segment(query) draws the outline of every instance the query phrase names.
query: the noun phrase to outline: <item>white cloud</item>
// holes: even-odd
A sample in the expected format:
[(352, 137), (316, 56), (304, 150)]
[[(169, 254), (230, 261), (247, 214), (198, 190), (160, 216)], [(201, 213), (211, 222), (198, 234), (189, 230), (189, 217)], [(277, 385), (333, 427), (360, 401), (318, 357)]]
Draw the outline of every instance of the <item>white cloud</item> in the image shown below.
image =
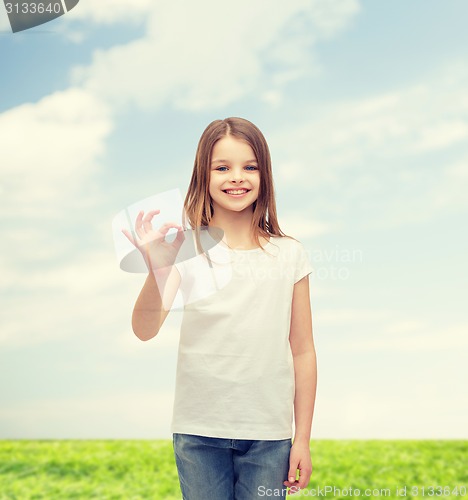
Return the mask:
[(363, 335), (355, 334), (355, 328), (350, 324), (349, 334), (335, 342), (331, 341), (331, 349), (338, 351), (360, 352), (379, 351), (385, 352), (394, 351), (430, 351), (443, 352), (447, 350), (459, 350), (468, 347), (468, 338), (466, 334), (468, 330), (468, 324), (450, 325), (438, 330), (434, 327), (419, 320), (404, 320), (386, 323), (380, 327), (376, 326), (372, 334), (367, 333)]
[(291, 184), (297, 181), (303, 173), (303, 168), (302, 164), (297, 161), (286, 161), (275, 163), (273, 168), (274, 170), (273, 174), (276, 179), (276, 176), (281, 183), (286, 183)]
[[(314, 211), (319, 214), (352, 206), (366, 207), (369, 215), (365, 220), (367, 227), (388, 227), (428, 220), (441, 209), (454, 211), (467, 207), (468, 198), (463, 192), (463, 173), (467, 167), (468, 121), (468, 64), (463, 61), (452, 61), (438, 68), (419, 83), (363, 98), (322, 105), (315, 103), (310, 110), (303, 109), (301, 113), (311, 119), (291, 121), (287, 126), (270, 134), (271, 147), (277, 150), (277, 183), (285, 187), (311, 189), (315, 196)], [(375, 200), (379, 201), (379, 211), (375, 210)]]
[(281, 223), (280, 226), (284, 233), (292, 236), (300, 241), (315, 237), (333, 230), (333, 228), (328, 224), (322, 221), (314, 220), (313, 216), (307, 217), (306, 213), (285, 213), (280, 215), (279, 219)]
[(415, 317), (409, 317), (390, 309), (337, 309), (331, 310), (318, 310), (314, 319), (314, 336), (316, 340), (319, 364), (318, 385), (312, 437), (320, 438), (347, 439), (464, 438), (466, 434), (467, 399), (453, 396), (463, 391), (463, 382), (466, 369), (461, 363), (454, 362), (467, 347), (468, 323), (450, 325), (439, 329), (436, 322), (431, 322)]
[[(336, 179), (327, 171), (337, 172), (355, 167), (358, 163), (367, 163), (369, 172), (378, 172), (379, 166), (374, 160), (384, 158), (397, 158), (465, 143), (468, 135), (468, 64), (461, 71), (461, 65), (447, 63), (424, 82), (406, 88), (392, 90), (383, 94), (319, 107), (315, 103), (311, 121), (299, 122), (294, 126), (277, 132), (272, 139), (291, 146), (291, 150), (288, 156), (294, 163), (296, 176), (283, 175), (286, 181), (295, 182), (306, 175), (311, 176), (316, 183)], [(407, 169), (406, 163), (401, 166), (395, 164), (395, 171)]]
[(0, 424), (3, 438), (38, 439), (50, 438), (59, 439), (127, 439), (170, 438), (169, 429), (174, 398), (173, 392), (143, 391), (136, 389), (131, 391), (119, 390), (114, 394), (102, 393), (84, 397), (75, 395), (68, 398), (42, 398), (38, 401), (19, 401), (0, 407)]
[(426, 128), (422, 129), (419, 139), (413, 147), (415, 151), (433, 151), (446, 148), (461, 141), (468, 140), (468, 121), (455, 118), (449, 121), (445, 120), (433, 125), (429, 124)]
[(351, 0), (350, 1), (334, 2), (330, 3), (328, 0), (315, 1), (309, 2), (310, 15), (310, 19), (317, 29), (320, 36), (329, 39), (346, 27), (361, 8), (359, 2)]
[[(0, 267), (2, 278), (1, 289), (4, 293), (3, 303), (4, 307), (2, 328), (0, 332), (0, 345), (17, 348), (65, 338), (79, 337), (86, 341), (92, 341), (95, 348), (104, 348), (104, 344), (111, 338), (120, 348), (123, 353), (137, 348), (143, 352), (145, 343), (136, 338), (131, 329), (131, 317), (134, 304), (146, 278), (145, 274), (132, 274), (121, 271), (112, 248), (98, 251), (94, 249), (78, 252), (70, 250), (68, 259), (58, 264), (53, 259), (26, 271), (21, 266), (21, 261), (27, 257), (21, 255), (15, 262), (16, 266), (6, 265), (5, 260)], [(160, 348), (172, 350), (176, 347), (178, 338), (177, 323), (180, 322), (182, 309), (171, 311), (157, 338), (151, 340)], [(16, 294), (8, 297), (8, 290), (16, 290)], [(38, 246), (46, 254), (47, 247)], [(9, 250), (14, 254), (15, 246)], [(21, 300), (16, 296), (21, 292)]]
[(451, 391), (441, 383), (438, 388), (430, 381), (418, 383), (417, 387), (404, 380), (390, 385), (382, 383), (377, 388), (373, 386), (358, 388), (343, 384), (342, 389), (331, 393), (318, 390), (312, 430), (312, 438), (345, 439), (466, 439), (466, 417), (468, 410), (466, 398), (458, 398), (455, 406)]
[(378, 322), (385, 321), (392, 316), (392, 312), (388, 310), (369, 309), (345, 308), (336, 308), (331, 310), (323, 309), (317, 310), (316, 318), (324, 327), (329, 326), (344, 326), (353, 324), (360, 324), (372, 322)]
[[(105, 151), (105, 142), (113, 127), (109, 109), (95, 97), (83, 90), (72, 88), (45, 97), (36, 103), (26, 103), (0, 114), (0, 135), (3, 139), (0, 154), (2, 196), (0, 203), (0, 215), (3, 243), (0, 257), (1, 287), (4, 294), (4, 321), (0, 335), (0, 343), (11, 345), (29, 345), (62, 335), (70, 329), (69, 318), (79, 315), (80, 293), (88, 294), (89, 307), (96, 303), (89, 294), (112, 283), (114, 269), (106, 276), (105, 271), (110, 256), (97, 254), (90, 258), (85, 252), (80, 255), (78, 249), (83, 247), (79, 232), (94, 215), (92, 211), (100, 199), (92, 180), (100, 169), (100, 160)], [(94, 317), (101, 316), (97, 309)]]
[[(2, 140), (0, 163), (2, 167), (0, 213), (3, 243), (0, 257), (1, 287), (4, 294), (4, 321), (0, 335), (0, 343), (4, 345), (29, 345), (62, 336), (71, 329), (70, 318), (78, 316), (89, 306), (88, 314), (94, 308), (95, 319), (102, 317), (91, 292), (106, 288), (115, 278), (115, 268), (106, 275), (105, 271), (111, 256), (98, 253), (91, 257), (86, 253), (78, 254), (83, 245), (79, 232), (94, 215), (93, 210), (100, 198), (92, 181), (100, 169), (100, 160), (105, 151), (105, 142), (113, 126), (108, 108), (92, 95), (75, 87), (45, 97), (35, 104), (27, 103), (0, 114), (0, 133)], [(104, 299), (106, 306), (113, 307)]]
[(283, 95), (279, 91), (275, 90), (270, 90), (272, 91), (267, 91), (260, 95), (260, 98), (269, 105), (273, 107), (276, 107), (280, 105), (283, 99)]
[(449, 164), (445, 170), (443, 178), (438, 182), (428, 194), (427, 198), (436, 211), (445, 209), (460, 210), (466, 209), (467, 205), (467, 201), (466, 188), (468, 184), (468, 154), (453, 163)]
[[(27, 345), (39, 344), (49, 339), (60, 339), (66, 336), (78, 335), (84, 338), (100, 329), (102, 333), (120, 331), (123, 325), (130, 325), (131, 312), (132, 306), (144, 281), (143, 275), (131, 276), (120, 271), (115, 256), (105, 251), (88, 253), (72, 251), (64, 263), (58, 264), (53, 262), (25, 271), (17, 260), (15, 266), (10, 268), (2, 282), (3, 291), (16, 290), (22, 294), (22, 300), (5, 294), (4, 302), (6, 306), (3, 316), (4, 323), (0, 332), (0, 344), (17, 347)], [(76, 327), (76, 321), (87, 328)], [(27, 303), (27, 314), (23, 313)]]
[(68, 14), (68, 21), (76, 21), (76, 20), (106, 25), (117, 23), (124, 23), (126, 24), (144, 20), (151, 11), (154, 1), (150, 0), (99, 0), (98, 2), (82, 1)]
[(0, 151), (0, 163), (2, 167), (1, 183), (3, 194), (0, 204), (0, 212), (3, 217), (13, 213), (17, 216), (26, 216), (30, 219), (40, 219), (45, 216), (57, 219), (63, 219), (65, 209), (70, 208), (71, 199), (99, 169), (99, 160), (105, 151), (105, 142), (113, 127), (109, 109), (94, 96), (86, 91), (76, 88), (71, 88), (65, 91), (55, 93), (45, 97), (36, 103), (25, 103), (0, 114), (0, 135), (2, 139), (2, 147)]
[[(212, 0), (200, 2), (187, 1), (175, 4), (159, 2), (152, 4), (151, 11), (147, 12), (147, 36), (124, 45), (96, 51), (91, 65), (73, 68), (72, 77), (74, 84), (81, 85), (117, 106), (137, 104), (143, 109), (156, 108), (167, 102), (172, 102), (175, 107), (192, 111), (215, 109), (228, 104), (254, 92), (277, 93), (288, 78), (301, 76), (313, 66), (310, 52), (316, 39), (335, 35), (346, 26), (360, 8), (356, 0), (342, 0), (335, 2), (295, 0), (276, 4), (273, 10), (269, 4), (241, 1), (229, 6)], [(269, 66), (268, 86), (264, 88), (267, 70)], [(289, 44), (285, 58), (285, 43)]]

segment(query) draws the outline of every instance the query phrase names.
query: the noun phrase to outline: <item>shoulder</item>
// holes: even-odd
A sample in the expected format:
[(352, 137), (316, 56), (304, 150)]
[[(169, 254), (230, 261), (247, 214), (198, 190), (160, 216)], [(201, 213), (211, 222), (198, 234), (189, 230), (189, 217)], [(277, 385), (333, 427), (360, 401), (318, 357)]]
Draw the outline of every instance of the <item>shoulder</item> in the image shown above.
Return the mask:
[(304, 245), (300, 241), (295, 238), (291, 236), (274, 236), (271, 240), (272, 244), (277, 244), (283, 248), (288, 249), (290, 249), (294, 251), (299, 251), (303, 249)]
[(301, 266), (310, 261), (309, 252), (301, 241), (291, 236), (284, 236), (280, 237), (275, 237), (274, 243), (278, 242), (278, 247), (281, 253), (289, 260)]

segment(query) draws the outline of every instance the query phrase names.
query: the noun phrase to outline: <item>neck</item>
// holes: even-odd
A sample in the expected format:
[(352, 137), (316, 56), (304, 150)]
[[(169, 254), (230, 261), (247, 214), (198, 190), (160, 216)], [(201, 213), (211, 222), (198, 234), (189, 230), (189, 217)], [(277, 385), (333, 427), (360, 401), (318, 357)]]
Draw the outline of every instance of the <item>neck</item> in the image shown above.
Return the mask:
[(240, 212), (229, 211), (225, 211), (217, 207), (216, 213), (209, 222), (209, 226), (220, 228), (224, 233), (223, 240), (230, 246), (243, 246), (248, 247), (252, 246), (254, 240), (251, 230), (251, 225), (253, 213), (252, 206)]

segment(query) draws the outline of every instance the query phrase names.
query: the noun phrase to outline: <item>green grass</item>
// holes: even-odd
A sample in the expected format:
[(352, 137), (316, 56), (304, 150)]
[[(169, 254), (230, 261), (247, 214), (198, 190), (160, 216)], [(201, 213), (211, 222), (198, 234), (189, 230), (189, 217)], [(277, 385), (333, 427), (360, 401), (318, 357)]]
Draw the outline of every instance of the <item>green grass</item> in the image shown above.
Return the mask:
[[(0, 440), (0, 500), (59, 499), (127, 499), (181, 500), (181, 496), (171, 440), (143, 440), (133, 441), (115, 440), (91, 441), (71, 440)], [(362, 498), (422, 498), (427, 497), (468, 499), (468, 494), (462, 490), (458, 496), (454, 492), (455, 487), (467, 486), (467, 457), (468, 441), (446, 440), (319, 440), (311, 442), (313, 471), (309, 485), (302, 493), (291, 495), (287, 498), (357, 498), (356, 494), (349, 494), (349, 489), (360, 489)], [(365, 496), (365, 488), (391, 489), (389, 494)], [(347, 490), (341, 494), (324, 491), (326, 486)], [(407, 486), (407, 494), (397, 496), (394, 489)], [(450, 487), (446, 490), (430, 492), (430, 486)], [(411, 487), (426, 487), (415, 494)]]

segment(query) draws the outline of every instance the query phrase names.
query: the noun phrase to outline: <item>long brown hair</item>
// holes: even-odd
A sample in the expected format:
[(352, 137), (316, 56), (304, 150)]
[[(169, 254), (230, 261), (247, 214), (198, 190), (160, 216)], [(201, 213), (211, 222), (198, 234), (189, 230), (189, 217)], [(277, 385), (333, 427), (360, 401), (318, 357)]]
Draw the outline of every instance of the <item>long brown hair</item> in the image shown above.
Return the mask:
[(253, 204), (253, 213), (251, 229), (256, 245), (266, 251), (260, 244), (259, 236), (269, 239), (270, 236), (291, 237), (282, 232), (277, 219), (276, 206), (270, 154), (268, 145), (261, 131), (252, 123), (245, 119), (237, 117), (230, 117), (222, 120), (218, 119), (210, 123), (203, 132), (198, 144), (191, 180), (184, 203), (183, 225), (187, 228), (187, 218), (191, 228), (195, 231), (198, 251), (202, 252), (200, 245), (200, 227), (208, 226), (214, 212), (209, 189), (212, 155), (212, 151), (216, 142), (226, 136), (232, 136), (248, 143), (251, 147), (257, 160), (260, 174), (260, 185), (258, 198)]

